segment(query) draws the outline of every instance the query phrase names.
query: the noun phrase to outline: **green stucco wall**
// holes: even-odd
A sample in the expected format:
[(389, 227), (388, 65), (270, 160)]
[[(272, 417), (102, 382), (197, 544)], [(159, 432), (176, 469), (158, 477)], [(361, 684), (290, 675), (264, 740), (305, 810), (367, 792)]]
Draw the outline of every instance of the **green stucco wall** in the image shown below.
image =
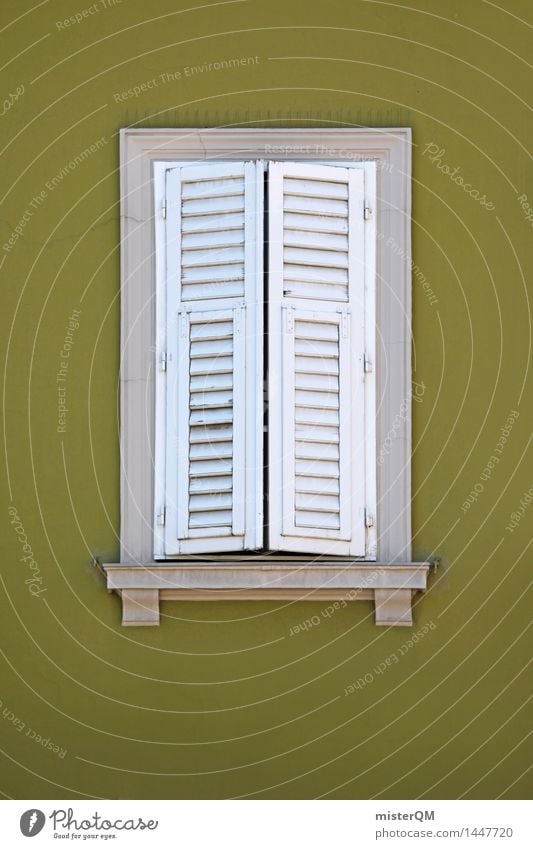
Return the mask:
[[(531, 395), (527, 393), (530, 323), (526, 268), (533, 190), (527, 181), (528, 1), (493, 4), (469, 0), (394, 2), (259, 0), (198, 5), (184, 0), (107, 0), (67, 27), (63, 20), (93, 7), (87, 2), (4, 0), (2, 92), (2, 208), (0, 221), (4, 430), (1, 582), (1, 792), (15, 798), (116, 797), (303, 797), (474, 798), (527, 796), (525, 629), (533, 481), (526, 451), (531, 428)], [(164, 603), (162, 628), (122, 629), (119, 598), (106, 594), (103, 578), (91, 566), (92, 553), (109, 562), (118, 560), (119, 499), (118, 400), (119, 334), (119, 231), (118, 130), (126, 126), (409, 126), (413, 128), (414, 379), (425, 388), (414, 407), (413, 504), (414, 558), (442, 557), (427, 594), (416, 602), (414, 629), (376, 629), (370, 602), (353, 604), (329, 616), (324, 603)], [(58, 433), (58, 373), (73, 311), (67, 374), (65, 430)], [(191, 72), (186, 69), (246, 56), (258, 58), (243, 67)], [(121, 93), (154, 79), (158, 84), (124, 100)], [(314, 626), (291, 636), (291, 629), (308, 619)], [(102, 138), (95, 150), (68, 164)]]

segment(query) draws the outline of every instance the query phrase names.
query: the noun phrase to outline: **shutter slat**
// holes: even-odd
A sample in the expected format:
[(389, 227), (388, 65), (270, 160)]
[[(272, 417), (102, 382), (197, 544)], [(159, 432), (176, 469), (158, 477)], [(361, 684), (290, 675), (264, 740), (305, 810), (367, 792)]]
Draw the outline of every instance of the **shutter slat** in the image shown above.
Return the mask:
[(232, 520), (232, 510), (222, 510), (218, 511), (203, 511), (199, 513), (190, 513), (189, 524), (191, 529), (200, 528), (213, 529), (225, 526), (230, 528)]
[(295, 424), (339, 425), (339, 410), (311, 408), (295, 404)]
[(324, 529), (333, 530), (340, 530), (340, 526), (337, 512), (328, 514), (327, 512), (298, 510), (295, 525), (302, 528)]
[(215, 323), (195, 324), (191, 326), (191, 343), (200, 340), (220, 339), (227, 338), (232, 339), (233, 333), (232, 321), (219, 321)]
[(217, 427), (210, 425), (208, 426), (197, 426), (191, 427), (190, 436), (190, 440), (191, 444), (200, 444), (222, 442), (232, 440), (233, 436), (233, 429), (231, 425), (227, 426), (221, 426)]
[(295, 393), (295, 404), (301, 406), (313, 407), (320, 410), (324, 409), (329, 410), (339, 410), (339, 399), (337, 394), (317, 391), (297, 390)]
[(336, 361), (337, 353), (337, 347), (335, 342), (317, 338), (304, 338), (300, 339), (296, 338), (295, 343), (295, 354), (305, 356), (318, 356), (324, 359), (332, 360)]
[[(232, 506), (232, 496), (231, 492), (221, 492), (211, 491), (211, 492), (200, 494), (191, 494), (189, 500), (189, 509), (191, 513), (205, 513), (209, 511), (223, 511), (230, 510)], [(194, 516), (195, 520), (199, 518)]]
[[(295, 331), (295, 339), (301, 339), (303, 343), (308, 343), (314, 341), (331, 341), (336, 343), (338, 338), (338, 332), (335, 324), (324, 322), (300, 320)], [(331, 350), (337, 350), (336, 348)]]
[[(340, 503), (338, 495), (332, 495), (321, 493), (314, 493), (302, 492), (297, 487), (295, 491), (296, 493), (295, 503), (296, 513), (300, 511), (312, 511), (331, 514), (332, 519), (336, 514), (338, 524), (338, 516), (340, 509)], [(296, 521), (298, 524), (298, 515)]]
[(299, 368), (299, 360), (296, 356), (295, 361), (295, 390), (302, 390), (332, 392), (338, 393), (339, 385), (339, 381), (337, 376), (333, 375), (308, 371), (302, 372)]
[(306, 476), (310, 475), (330, 480), (334, 480), (340, 478), (340, 473), (337, 461), (331, 461), (320, 459), (317, 456), (309, 458), (296, 458), (295, 465), (295, 471), (296, 475)]
[(191, 425), (197, 425), (201, 424), (210, 425), (220, 425), (232, 422), (232, 411), (225, 408), (217, 408), (211, 409), (191, 410), (189, 421)]
[(339, 443), (339, 437), (338, 426), (318, 426), (314, 424), (307, 425), (295, 424), (295, 434), (297, 442), (315, 442), (326, 443), (331, 445)]
[[(324, 267), (320, 265), (297, 265), (293, 263), (285, 263), (285, 281), (288, 282), (294, 281), (309, 282), (325, 284), (333, 284), (347, 286), (348, 280), (347, 268), (329, 267)], [(297, 289), (292, 285), (296, 297), (298, 296)]]
[(339, 371), (338, 366), (338, 361), (333, 358), (322, 358), (314, 356), (299, 355), (296, 360), (296, 371), (300, 373), (317, 374), (338, 375)]
[[(214, 443), (211, 442), (207, 443), (191, 444), (189, 450), (189, 454), (191, 461), (208, 460), (215, 462), (219, 460), (231, 459), (233, 456), (233, 446), (231, 440), (230, 442)], [(210, 474), (214, 474), (217, 467), (211, 465)], [(191, 462), (190, 468), (192, 476), (195, 471)]]
[(208, 393), (197, 392), (191, 393), (190, 404), (191, 410), (199, 408), (205, 409), (210, 408), (225, 408), (232, 407), (233, 399), (233, 394), (231, 390)]
[[(297, 439), (295, 442), (295, 447), (294, 454), (297, 459), (304, 459), (320, 461), (320, 460), (339, 461), (339, 448), (338, 444), (332, 443), (327, 444), (309, 440), (306, 441)], [(336, 474), (339, 474), (340, 470), (336, 469)]]
[(221, 374), (217, 374), (210, 372), (206, 374), (199, 374), (195, 376), (191, 376), (190, 383), (190, 389), (195, 392), (200, 391), (206, 392), (213, 391), (227, 390), (232, 388), (232, 374), (227, 372)]
[[(175, 250), (179, 250), (179, 277), (181, 292), (181, 300), (194, 303), (226, 298), (244, 298), (246, 289), (245, 248), (245, 236), (246, 218), (245, 212), (246, 196), (244, 166), (236, 164), (242, 171), (240, 176), (225, 177), (224, 167), (214, 166), (210, 169), (213, 176), (209, 178), (199, 177), (208, 173), (205, 169), (194, 167), (181, 169), (187, 176), (181, 185), (181, 198), (179, 207), (181, 239)], [(252, 269), (248, 268), (249, 285), (256, 286), (251, 280)]]
[[(214, 265), (202, 264), (189, 268), (182, 268), (182, 284), (204, 283), (208, 284), (236, 280), (243, 280), (244, 276), (244, 267), (243, 263), (222, 263)], [(213, 290), (208, 297), (225, 297), (220, 291), (217, 295), (213, 295)], [(208, 288), (206, 285), (206, 293)]]
[[(213, 477), (213, 468), (211, 459), (204, 460), (198, 459), (191, 459), (190, 466), (190, 486), (192, 486), (194, 481), (204, 477)], [(217, 460), (217, 474), (222, 475), (231, 475), (233, 467), (231, 459), (223, 458), (218, 455)]]

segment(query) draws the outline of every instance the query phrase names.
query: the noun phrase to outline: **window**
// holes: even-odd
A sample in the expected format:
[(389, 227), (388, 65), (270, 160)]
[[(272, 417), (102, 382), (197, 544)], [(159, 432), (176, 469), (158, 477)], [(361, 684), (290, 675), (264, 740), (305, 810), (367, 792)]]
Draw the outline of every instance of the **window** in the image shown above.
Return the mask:
[(367, 599), (375, 601), (377, 625), (411, 625), (413, 594), (425, 590), (429, 564), (411, 562), (410, 493), (411, 326), (410, 321), (410, 131), (405, 129), (244, 129), (234, 130), (123, 130), (121, 134), (121, 563), (104, 565), (109, 589), (121, 595), (124, 625), (158, 625), (160, 599)]
[(162, 163), (154, 172), (156, 207), (164, 210), (165, 225), (157, 231), (156, 252), (163, 257), (157, 297), (158, 324), (162, 329), (157, 352), (156, 417), (155, 557), (256, 549), (375, 558), (375, 483), (376, 479), (374, 361), (375, 335), (375, 163), (358, 164), (353, 167), (255, 160), (197, 165)]

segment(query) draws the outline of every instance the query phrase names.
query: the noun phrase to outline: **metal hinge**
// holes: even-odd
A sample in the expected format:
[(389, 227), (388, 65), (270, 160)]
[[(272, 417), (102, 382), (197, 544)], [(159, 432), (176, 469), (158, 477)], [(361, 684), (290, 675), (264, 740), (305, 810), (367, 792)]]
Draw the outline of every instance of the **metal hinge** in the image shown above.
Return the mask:
[(166, 507), (163, 507), (163, 508), (159, 514), (158, 512), (157, 519), (157, 524), (160, 526), (165, 526), (166, 522)]
[(375, 524), (375, 519), (374, 515), (371, 514), (368, 509), (365, 508), (365, 525), (366, 529), (373, 528)]
[(294, 333), (294, 308), (292, 305), (282, 306), (282, 308), (285, 314), (285, 328), (287, 333)]
[(183, 307), (178, 310), (179, 332), (180, 337), (185, 338), (188, 336), (189, 317), (188, 314), (190, 310), (190, 307)]
[(163, 219), (166, 219), (167, 215), (167, 207), (166, 200), (164, 200), (161, 209), (161, 214)]
[(364, 220), (368, 220), (372, 218), (373, 212), (373, 211), (366, 201), (364, 207)]
[(365, 351), (364, 358), (364, 372), (367, 373), (372, 373), (373, 371), (373, 365), (372, 361), (367, 353)]
[(166, 372), (167, 370), (167, 364), (168, 356), (166, 351), (162, 351), (160, 354), (159, 361), (160, 371), (162, 372)]

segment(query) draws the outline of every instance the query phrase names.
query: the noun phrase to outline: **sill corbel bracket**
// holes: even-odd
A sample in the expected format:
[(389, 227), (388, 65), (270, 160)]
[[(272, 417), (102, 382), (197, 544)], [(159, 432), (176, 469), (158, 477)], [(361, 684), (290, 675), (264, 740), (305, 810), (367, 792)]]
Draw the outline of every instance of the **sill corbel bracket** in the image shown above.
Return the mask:
[(126, 626), (160, 625), (159, 606), (161, 600), (228, 601), (288, 600), (292, 601), (335, 600), (353, 601), (374, 600), (376, 625), (412, 627), (412, 602), (415, 592), (426, 590), (428, 573), (432, 564), (428, 562), (374, 563), (352, 561), (301, 563), (284, 560), (267, 562), (245, 561), (222, 562), (195, 561), (194, 565), (189, 562), (133, 564), (103, 564), (107, 579), (107, 591), (118, 593), (122, 599), (122, 624)]

